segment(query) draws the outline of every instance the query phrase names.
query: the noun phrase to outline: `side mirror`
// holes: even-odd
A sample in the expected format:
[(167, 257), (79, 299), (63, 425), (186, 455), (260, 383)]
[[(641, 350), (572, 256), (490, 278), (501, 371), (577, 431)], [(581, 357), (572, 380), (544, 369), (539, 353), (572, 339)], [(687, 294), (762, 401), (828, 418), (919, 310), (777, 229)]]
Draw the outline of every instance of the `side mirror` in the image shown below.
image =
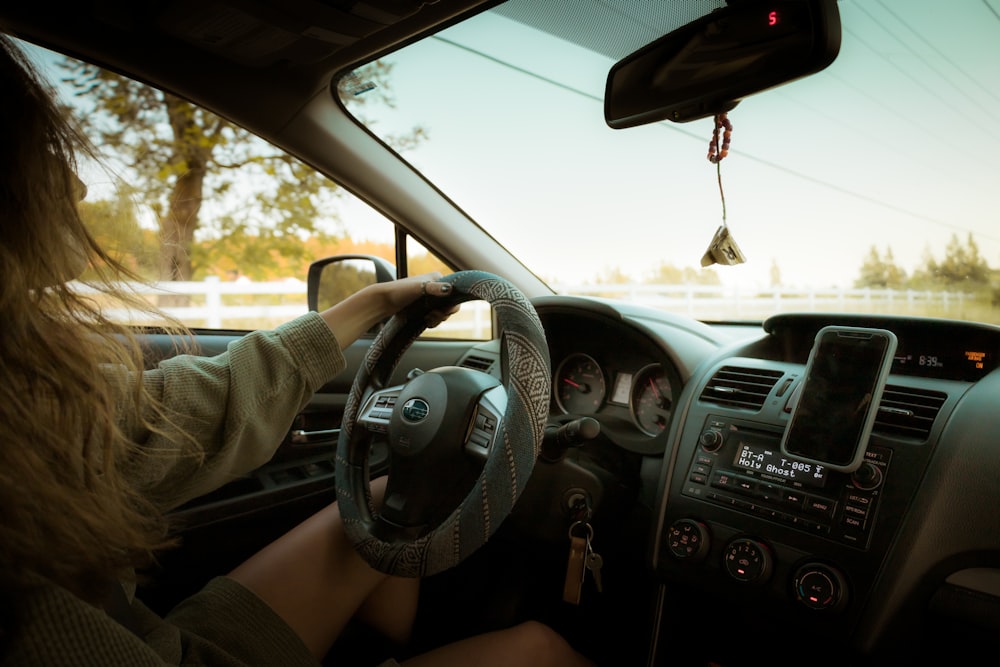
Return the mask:
[(315, 261), (309, 266), (307, 282), (307, 300), (309, 310), (314, 311), (324, 310), (338, 303), (362, 288), (372, 284), (393, 281), (396, 277), (395, 267), (386, 260), (377, 256), (361, 255), (339, 255)]
[(675, 122), (685, 122), (730, 111), (742, 98), (822, 70), (834, 61), (839, 52), (842, 26), (836, 0), (730, 0), (728, 5), (681, 27), (626, 57), (612, 67), (608, 76), (605, 97), (605, 120), (611, 128), (620, 129), (668, 119)]

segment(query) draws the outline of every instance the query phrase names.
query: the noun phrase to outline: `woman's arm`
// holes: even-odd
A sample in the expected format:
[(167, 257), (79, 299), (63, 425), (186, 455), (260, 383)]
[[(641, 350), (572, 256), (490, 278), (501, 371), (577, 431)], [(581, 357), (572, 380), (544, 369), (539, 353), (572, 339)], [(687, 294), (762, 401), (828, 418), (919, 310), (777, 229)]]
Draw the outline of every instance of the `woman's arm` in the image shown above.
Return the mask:
[[(253, 332), (232, 343), (226, 352), (215, 357), (181, 355), (165, 360), (142, 377), (147, 389), (164, 407), (164, 415), (152, 419), (156, 429), (133, 432), (134, 439), (143, 446), (141, 465), (135, 469), (140, 486), (162, 507), (171, 508), (214, 489), (267, 462), (282, 441), (296, 415), (318, 389), (345, 368), (342, 350), (375, 324), (425, 294), (446, 294), (451, 285), (429, 282), (439, 275), (430, 274), (366, 287), (322, 313), (308, 313), (271, 331)], [(431, 314), (429, 325), (434, 326), (449, 314), (451, 310)]]

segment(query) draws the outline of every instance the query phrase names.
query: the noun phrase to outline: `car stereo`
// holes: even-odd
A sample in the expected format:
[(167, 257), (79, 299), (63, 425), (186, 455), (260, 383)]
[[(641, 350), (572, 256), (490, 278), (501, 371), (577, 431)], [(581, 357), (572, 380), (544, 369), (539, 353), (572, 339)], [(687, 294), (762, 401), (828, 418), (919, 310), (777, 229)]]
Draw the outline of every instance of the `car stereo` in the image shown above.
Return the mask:
[(689, 468), (683, 488), (684, 495), (719, 504), (783, 524), (789, 527), (863, 549), (867, 548), (881, 490), (887, 475), (891, 451), (886, 448), (869, 446), (860, 467), (852, 473), (839, 472), (813, 462), (800, 460), (782, 453), (780, 445), (782, 429), (774, 426), (713, 415), (708, 415), (700, 435), (699, 445)]

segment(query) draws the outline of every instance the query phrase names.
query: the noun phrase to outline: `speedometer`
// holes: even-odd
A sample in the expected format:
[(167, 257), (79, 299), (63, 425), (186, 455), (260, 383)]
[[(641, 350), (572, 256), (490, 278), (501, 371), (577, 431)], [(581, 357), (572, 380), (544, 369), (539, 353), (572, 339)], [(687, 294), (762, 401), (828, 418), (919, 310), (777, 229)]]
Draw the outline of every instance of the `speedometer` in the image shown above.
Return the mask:
[(606, 386), (603, 371), (597, 362), (587, 354), (575, 353), (564, 359), (557, 369), (553, 385), (556, 403), (563, 412), (569, 414), (587, 414), (595, 412), (603, 403), (606, 392)]
[(635, 422), (640, 429), (648, 435), (655, 436), (663, 432), (669, 422), (672, 412), (673, 395), (669, 379), (663, 367), (658, 364), (652, 364), (642, 368), (635, 376), (630, 402), (630, 408)]

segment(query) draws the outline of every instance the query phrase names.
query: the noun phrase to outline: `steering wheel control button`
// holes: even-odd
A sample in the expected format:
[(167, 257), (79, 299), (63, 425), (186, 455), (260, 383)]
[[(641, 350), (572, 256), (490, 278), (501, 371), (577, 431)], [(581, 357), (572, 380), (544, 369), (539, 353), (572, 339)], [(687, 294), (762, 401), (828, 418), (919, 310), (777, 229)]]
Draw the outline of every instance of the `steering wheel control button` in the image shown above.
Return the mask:
[(815, 610), (836, 610), (842, 608), (846, 602), (846, 586), (842, 575), (834, 568), (814, 563), (801, 566), (796, 572), (793, 581), (793, 587), (796, 600), (807, 608)]
[(426, 401), (421, 398), (411, 398), (403, 404), (401, 412), (402, 418), (409, 423), (418, 423), (424, 420), (428, 415), (430, 407)]
[(772, 566), (772, 557), (767, 547), (759, 541), (749, 538), (739, 538), (729, 543), (724, 551), (723, 560), (724, 569), (733, 579), (745, 583), (763, 583), (770, 577)]
[(388, 428), (389, 422), (396, 404), (397, 394), (382, 393), (374, 396), (367, 404), (365, 408), (362, 412), (359, 420), (370, 432), (381, 433), (385, 433)]
[(708, 553), (710, 543), (708, 530), (705, 524), (693, 519), (680, 519), (671, 524), (667, 531), (666, 538), (667, 545), (672, 555), (677, 559), (695, 562), (702, 560)]

